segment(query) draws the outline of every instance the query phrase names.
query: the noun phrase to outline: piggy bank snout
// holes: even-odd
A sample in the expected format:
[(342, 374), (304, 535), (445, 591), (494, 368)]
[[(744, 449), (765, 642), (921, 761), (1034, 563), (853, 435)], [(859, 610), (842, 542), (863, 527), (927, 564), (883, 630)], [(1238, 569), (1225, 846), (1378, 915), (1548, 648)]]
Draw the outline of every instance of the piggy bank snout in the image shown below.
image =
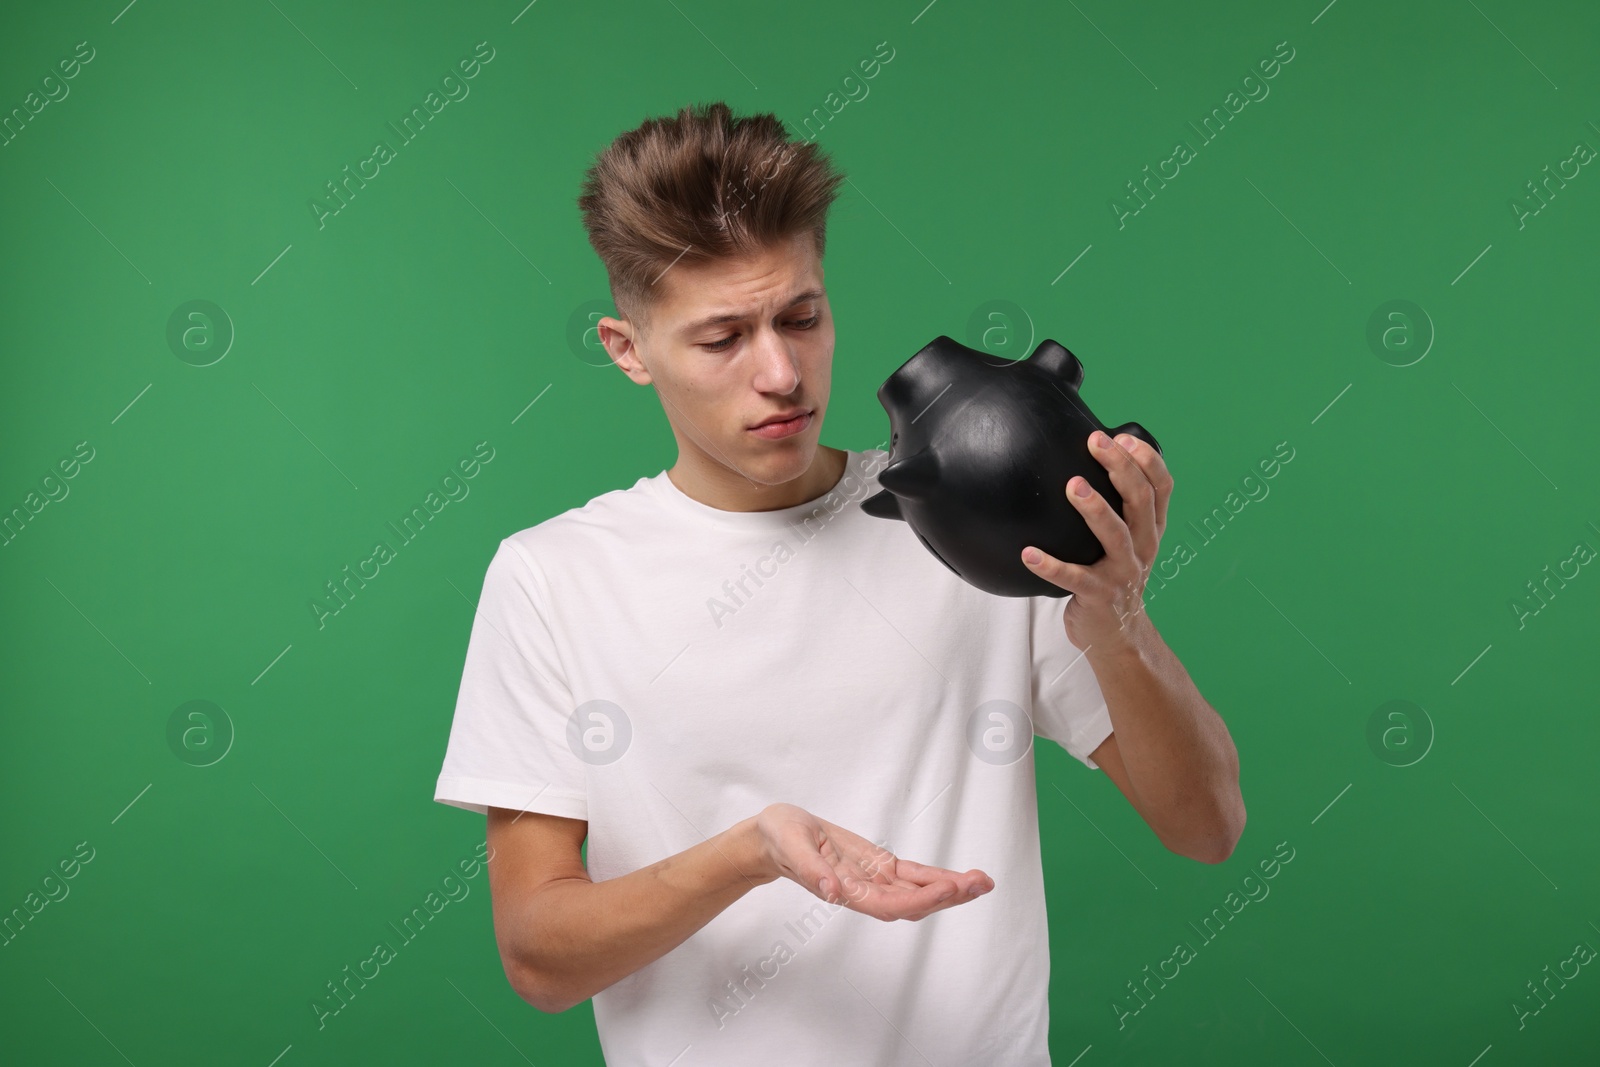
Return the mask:
[(1129, 422), (1107, 430), (1108, 435), (1114, 438), (1122, 434), (1127, 434), (1136, 438), (1151, 446), (1158, 454), (1162, 454), (1161, 446), (1150, 432), (1137, 422)]

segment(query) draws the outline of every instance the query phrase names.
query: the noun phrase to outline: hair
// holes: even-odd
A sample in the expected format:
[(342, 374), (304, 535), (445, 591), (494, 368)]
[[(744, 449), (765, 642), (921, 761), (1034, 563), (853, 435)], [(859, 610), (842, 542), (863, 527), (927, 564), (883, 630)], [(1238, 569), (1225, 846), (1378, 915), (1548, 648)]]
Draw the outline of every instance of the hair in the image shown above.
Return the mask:
[(578, 203), (590, 244), (605, 266), (619, 316), (648, 332), (650, 314), (662, 295), (654, 283), (676, 262), (699, 263), (764, 251), (809, 230), (820, 261), (825, 251), (827, 214), (845, 177), (814, 142), (791, 141), (784, 123), (770, 112), (736, 119), (725, 102), (683, 107), (675, 117), (653, 118), (620, 135), (598, 155), (585, 176)]

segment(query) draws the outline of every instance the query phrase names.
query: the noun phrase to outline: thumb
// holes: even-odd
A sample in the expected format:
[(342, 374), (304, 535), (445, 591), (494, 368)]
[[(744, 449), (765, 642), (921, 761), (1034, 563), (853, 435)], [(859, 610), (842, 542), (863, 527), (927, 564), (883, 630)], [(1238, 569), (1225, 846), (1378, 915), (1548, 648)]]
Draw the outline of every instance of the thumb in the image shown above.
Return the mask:
[(811, 834), (790, 830), (780, 835), (776, 849), (778, 866), (783, 875), (824, 900), (830, 900), (831, 894), (843, 892), (840, 880), (823, 856)]
[(839, 876), (820, 856), (816, 855), (807, 858), (803, 866), (806, 888), (814, 887), (813, 892), (825, 901), (831, 903), (843, 898), (843, 888)]

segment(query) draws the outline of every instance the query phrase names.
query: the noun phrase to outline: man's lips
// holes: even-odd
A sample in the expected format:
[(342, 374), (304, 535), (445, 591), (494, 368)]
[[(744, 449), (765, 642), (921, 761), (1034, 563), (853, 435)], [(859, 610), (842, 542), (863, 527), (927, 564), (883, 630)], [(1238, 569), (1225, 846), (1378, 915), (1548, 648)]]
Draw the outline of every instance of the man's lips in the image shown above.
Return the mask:
[(790, 411), (778, 414), (770, 417), (750, 428), (755, 429), (775, 423), (790, 421), (802, 415), (810, 413), (810, 409), (795, 409)]
[(780, 418), (750, 428), (747, 432), (764, 439), (776, 441), (792, 438), (802, 433), (811, 425), (814, 415), (811, 411), (803, 410), (798, 414), (787, 420)]

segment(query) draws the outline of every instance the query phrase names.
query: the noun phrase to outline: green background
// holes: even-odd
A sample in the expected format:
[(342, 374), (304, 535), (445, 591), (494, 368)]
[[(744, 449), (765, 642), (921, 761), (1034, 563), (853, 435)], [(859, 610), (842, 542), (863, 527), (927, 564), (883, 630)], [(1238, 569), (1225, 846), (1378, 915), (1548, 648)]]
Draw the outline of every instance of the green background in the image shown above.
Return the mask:
[[(584, 317), (609, 295), (572, 203), (592, 155), (643, 119), (716, 98), (810, 128), (850, 178), (832, 216), (826, 268), (838, 335), (826, 443), (871, 449), (889, 432), (874, 390), (902, 361), (941, 332), (1017, 357), (1052, 336), (1083, 358), (1086, 401), (1109, 423), (1137, 419), (1160, 439), (1177, 484), (1161, 558), (1194, 549), (1148, 610), (1238, 744), (1249, 824), (1231, 860), (1211, 867), (1169, 854), (1110, 783), (1047, 743), (1035, 748), (1052, 934), (1051, 1049), (1057, 1064), (1546, 1064), (1584, 1061), (1600, 1043), (1600, 978), (1589, 965), (1520, 1026), (1514, 1003), (1581, 943), (1600, 947), (1594, 760), (1600, 579), (1589, 566), (1536, 602), (1525, 587), (1600, 538), (1593, 421), (1600, 178), (1588, 164), (1521, 224), (1511, 203), (1583, 143), (1600, 147), (1600, 8), (1571, 2), (1531, 11), (1501, 0), (1404, 4), (880, 3), (344, 4), (112, 2), (9, 8), (0, 20), (0, 111), (18, 107), (82, 40), (96, 55), (0, 152), (1, 509), (19, 508), (82, 440), (95, 455), (0, 551), (6, 622), (0, 910), (19, 908), (81, 841), (95, 856), (0, 952), (5, 1062), (51, 1064), (601, 1063), (589, 1005), (546, 1017), (515, 997), (496, 957), (484, 874), (320, 1031), (310, 1004), (483, 841), (483, 820), (432, 802), (476, 597), (498, 539), (672, 464), (676, 450), (657, 401), (602, 363)], [(413, 542), (321, 629), (309, 605), (483, 440), (495, 456)], [(321, 229), (309, 204), (482, 41), (495, 58)], [(1211, 944), (1192, 929), (1284, 841), (1295, 855)], [(1192, 531), (1283, 441), (1295, 456), (1211, 542)], [(1295, 54), (1210, 144), (1192, 129), (1285, 41)], [(168, 320), (194, 299), (219, 305), (235, 333), (224, 358), (202, 367), (228, 326), (170, 347)], [(1196, 157), (1121, 224), (1111, 203), (1182, 139)], [(1185, 939), (1198, 956), (1121, 1026), (1113, 1004)], [(836, 115), (848, 75), (883, 42), (895, 55)], [(169, 720), (192, 699), (221, 709), (185, 741), (169, 743)], [(1368, 324), (1394, 299), (1420, 307), (1374, 346)], [(1413, 709), (1374, 743), (1369, 727), (1393, 700)]]

